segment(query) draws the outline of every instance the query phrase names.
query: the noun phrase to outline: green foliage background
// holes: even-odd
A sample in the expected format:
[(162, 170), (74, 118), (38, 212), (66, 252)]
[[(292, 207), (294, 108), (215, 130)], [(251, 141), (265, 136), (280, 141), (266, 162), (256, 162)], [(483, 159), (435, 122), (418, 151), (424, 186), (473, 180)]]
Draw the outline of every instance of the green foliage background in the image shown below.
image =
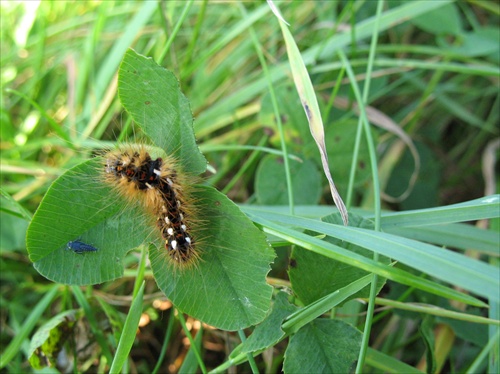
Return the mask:
[[(348, 229), (318, 220), (335, 212), (312, 137), (290, 74), (288, 58), (278, 21), (266, 3), (156, 2), (1, 2), (1, 166), (2, 208), (0, 212), (1, 366), (12, 373), (29, 371), (27, 343), (37, 329), (47, 336), (51, 319), (75, 309), (81, 335), (77, 339), (91, 348), (85, 353), (67, 341), (80, 371), (104, 371), (121, 367), (145, 372), (225, 370), (235, 364), (239, 370), (268, 372), (352, 368), (368, 321), (372, 337), (362, 372), (407, 372), (435, 368), (443, 371), (498, 372), (499, 254), (498, 153), (500, 32), (498, 3), (489, 1), (385, 1), (380, 16), (375, 1), (296, 1), (279, 5), (313, 81), (324, 124), (331, 173), (350, 212), (360, 217), (360, 227), (371, 227), (381, 213), (381, 232), (352, 227)], [(124, 277), (95, 287), (55, 286), (37, 272), (27, 254), (25, 238), (28, 224), (52, 182), (66, 171), (118, 142), (142, 137), (140, 114), (129, 116), (120, 105), (116, 73), (129, 46), (175, 73), (187, 101), (179, 98), (179, 107), (191, 106), (197, 142), (214, 173), (204, 174), (204, 180), (229, 196), (267, 234), (278, 255), (267, 282), (292, 294), (274, 292), (272, 310), (262, 326), (224, 335), (175, 312), (155, 282), (142, 250), (126, 254), (117, 243), (121, 266), (106, 267), (114, 279), (125, 268)], [(313, 297), (294, 292), (293, 271), (312, 273), (317, 256), (334, 262), (349, 275), (353, 270), (373, 272), (387, 280), (376, 302), (390, 308), (364, 319), (362, 303), (350, 299), (369, 284), (370, 278), (354, 280), (339, 290), (326, 288)], [(283, 160), (283, 143), (291, 155), (289, 169), (297, 207), (285, 207), (286, 176)], [(373, 160), (358, 118), (366, 113), (376, 148), (377, 179), (370, 167)], [(70, 239), (56, 233), (57, 221), (39, 230), (62, 246)], [(321, 349), (345, 353), (345, 362), (321, 361)], [(196, 173), (202, 169), (197, 155), (182, 155), (186, 168)], [(121, 334), (125, 325), (136, 329), (141, 314), (151, 322), (140, 327), (141, 335)], [(345, 336), (345, 342), (335, 347), (317, 328)], [(383, 212), (374, 209), (374, 184), (382, 186)], [(353, 86), (364, 87), (368, 78), (370, 84), (365, 103), (356, 99)], [(303, 278), (302, 289), (319, 286), (316, 274)], [(197, 340), (190, 347), (181, 340), (190, 327)], [(307, 356), (294, 349), (305, 344), (320, 347)], [(272, 359), (248, 357), (273, 346)], [(396, 265), (373, 259), (373, 252), (398, 260)], [(160, 136), (164, 150), (182, 153), (183, 149), (171, 149), (170, 139)], [(161, 105), (158, 120), (169, 120), (172, 112)], [(368, 257), (349, 251), (354, 245), (361, 245)], [(91, 181), (85, 181), (77, 188), (95, 191)], [(372, 47), (369, 42), (378, 24), (378, 42)], [(451, 342), (446, 348), (436, 346), (433, 338)], [(130, 101), (142, 99), (128, 86)], [(290, 258), (294, 259), (290, 284), (287, 271)], [(373, 55), (373, 70), (366, 76), (369, 57)], [(277, 103), (282, 130), (278, 125), (273, 102)], [(235, 348), (235, 340), (247, 337), (247, 343)], [(257, 50), (265, 56), (266, 68), (262, 66)], [(346, 55), (349, 66), (342, 62), (339, 51)], [(308, 253), (297, 261), (300, 250)], [(256, 33), (258, 45), (249, 35)], [(172, 136), (184, 140), (182, 132)], [(142, 354), (150, 350), (154, 359)]]

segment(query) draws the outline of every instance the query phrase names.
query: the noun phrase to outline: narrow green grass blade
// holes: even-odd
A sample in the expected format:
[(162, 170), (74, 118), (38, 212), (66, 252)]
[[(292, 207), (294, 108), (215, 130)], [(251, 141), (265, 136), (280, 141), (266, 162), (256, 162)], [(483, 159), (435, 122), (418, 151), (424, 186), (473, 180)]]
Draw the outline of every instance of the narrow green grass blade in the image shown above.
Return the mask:
[[(285, 134), (280, 114), (280, 110), (278, 106), (277, 96), (270, 76), (269, 75), (269, 70), (263, 52), (264, 49), (260, 43), (253, 27), (249, 27), (249, 31), (256, 51), (263, 70), (268, 81), (269, 92), (273, 109), (274, 117), (281, 141), (281, 148), (284, 154), (284, 159), (285, 177), (288, 194), (288, 201), (290, 208), (290, 213), (293, 214), (294, 205), (294, 191), (291, 174), (291, 168), (288, 156), (288, 148), (287, 143), (285, 140)], [(240, 6), (243, 16), (245, 17), (247, 13), (244, 7)]]
[(286, 319), (282, 326), (283, 331), (289, 334), (293, 334), (303, 326), (330, 310), (363, 288), (370, 283), (373, 277), (369, 274), (346, 286), (314, 302), (292, 314)]
[(108, 363), (112, 362), (113, 358), (106, 339), (97, 321), (96, 317), (91, 308), (87, 300), (80, 287), (75, 286), (71, 286), (71, 289), (75, 298), (84, 311), (86, 317), (91, 327), (91, 329), (100, 348), (102, 353), (106, 359)]
[(425, 226), (406, 228), (395, 227), (386, 231), (396, 235), (439, 245), (465, 250), (476, 250), (492, 256), (500, 257), (500, 238), (498, 232), (483, 229), (470, 225), (457, 223), (455, 224), (433, 226)]
[(335, 237), (360, 246), (403, 263), (413, 268), (449, 283), (458, 286), (482, 296), (495, 300), (499, 300), (500, 279), (498, 277), (498, 269), (493, 266), (451, 251), (427, 244), (385, 233), (351, 227), (343, 227), (313, 220), (270, 213), (265, 213), (260, 217), (284, 224), (296, 226)]
[[(384, 277), (406, 285), (415, 287), (447, 298), (461, 301), (468, 304), (480, 306), (485, 306), (487, 305), (475, 298), (428, 280), (418, 277), (400, 269), (381, 264), (363, 256), (355, 254), (349, 251), (319, 239), (285, 227), (263, 218), (265, 215), (255, 215), (246, 209), (247, 213), (253, 221), (263, 226), (264, 231), (271, 234), (287, 240), (291, 243), (301, 246), (314, 252), (347, 264), (375, 273)], [(289, 217), (291, 220), (285, 220), (287, 224), (292, 223), (293, 225), (319, 232), (325, 231), (326, 234), (331, 234), (328, 229), (327, 224), (320, 223), (320, 225), (308, 224), (304, 221), (319, 222), (311, 220), (307, 220), (296, 217)], [(346, 230), (348, 228), (336, 226), (342, 230)], [(269, 218), (267, 214), (264, 217)]]
[(324, 128), (318, 103), (312, 83), (299, 50), (287, 26), (280, 20), (279, 22), (286, 44), (289, 61), (296, 88), (307, 117), (311, 133), (319, 150), (321, 157), (323, 169), (329, 183), (331, 194), (335, 203), (341, 214), (344, 225), (348, 225), (348, 216), (347, 209), (336, 187), (331, 175), (328, 163), (328, 157), (326, 149)]
[[(247, 358), (251, 368), (253, 374), (258, 374), (259, 372), (258, 368), (253, 356), (252, 357), (251, 353), (247, 353)], [(242, 343), (243, 344), (245, 343), (246, 339), (246, 338), (245, 334), (243, 330), (239, 330), (238, 333), (239, 336)]]
[(193, 4), (194, 0), (189, 0), (185, 4), (182, 12), (180, 16), (178, 17), (177, 22), (169, 36), (157, 61), (161, 64), (168, 52), (173, 42), (176, 38), (180, 29), (188, 14)]
[[(393, 68), (398, 67), (406, 69), (418, 69), (434, 71), (445, 71), (451, 73), (455, 73), (467, 75), (492, 76), (496, 76), (500, 75), (500, 70), (497, 66), (485, 64), (478, 65), (452, 62), (445, 62), (441, 61), (437, 63), (425, 61), (409, 59), (386, 59), (380, 58), (374, 60), (374, 66), (379, 67), (388, 67)], [(341, 69), (342, 64), (338, 62), (330, 62), (332, 63), (321, 64), (314, 67), (310, 72), (317, 74)], [(366, 60), (353, 60), (351, 64), (353, 66), (362, 66), (366, 64)]]
[[(241, 106), (266, 90), (268, 83), (266, 78), (261, 78), (247, 85), (234, 93), (229, 97), (219, 101), (205, 110), (198, 116), (195, 124), (198, 136), (205, 136), (218, 129), (218, 119), (227, 113), (232, 113)], [(362, 21), (355, 25), (356, 31), (353, 38), (353, 34), (350, 30), (336, 34), (325, 41), (324, 45), (315, 45), (302, 53), (302, 59), (306, 65), (315, 62), (319, 55), (327, 60), (331, 60), (331, 58), (337, 50), (371, 36), (376, 18), (375, 16)], [(380, 18), (379, 32), (387, 30), (412, 18), (453, 2), (453, 0), (431, 1), (422, 0), (405, 3), (398, 7), (383, 12)], [(270, 76), (274, 84), (284, 79), (287, 75), (286, 63), (281, 63), (270, 69)], [(265, 5), (253, 12), (247, 20), (243, 21), (247, 23), (241, 26), (236, 35), (271, 9)], [(230, 41), (225, 39), (225, 43)]]
[[(226, 29), (224, 33), (222, 33), (220, 38), (208, 49), (201, 51), (203, 54), (197, 57), (194, 63), (186, 67), (186, 68), (182, 73), (182, 80), (190, 76), (217, 53), (221, 49), (235, 39), (240, 37), (243, 31), (262, 18), (269, 12), (269, 7), (266, 5), (262, 5), (249, 13), (248, 17), (246, 17), (229, 29)], [(265, 79), (263, 79), (263, 83), (265, 86)]]
[(0, 207), (0, 211), (8, 212), (8, 213), (25, 220), (29, 222), (32, 218), (32, 213), (25, 208), (18, 202), (8, 193), (0, 186), (0, 195), (3, 201), (2, 202), (2, 206)]
[[(384, 11), (380, 17), (379, 21), (379, 33), (385, 30), (393, 28), (397, 25), (450, 3), (454, 2), (454, 0), (444, 0), (436, 1), (420, 0), (416, 1), (405, 2), (400, 6)], [(333, 56), (337, 50), (343, 48), (353, 42), (358, 41), (371, 36), (375, 22), (377, 17), (375, 16), (364, 20), (356, 24), (355, 37), (355, 41), (352, 39), (353, 37), (351, 30), (341, 33), (336, 34), (326, 41), (324, 46), (320, 45), (315, 46), (306, 51), (304, 57), (317, 58), (319, 53), (319, 58), (327, 60)]]
[(124, 325), (123, 331), (110, 369), (110, 373), (119, 373), (128, 357), (136, 336), (137, 329), (142, 311), (144, 289), (145, 283), (143, 282), (137, 294), (132, 303)]
[(401, 373), (412, 374), (422, 374), (423, 372), (413, 367), (386, 354), (376, 350), (372, 348), (368, 348), (365, 363), (370, 366), (379, 369), (385, 373), (392, 373), (397, 374)]
[(72, 146), (68, 135), (62, 128), (46, 111), (43, 107), (29, 97), (23, 93), (12, 89), (7, 88), (5, 91), (17, 95), (31, 104), (41, 115), (48, 123), (53, 131), (59, 136), (66, 141), (69, 146)]
[(147, 1), (142, 3), (140, 9), (131, 20), (120, 37), (115, 43), (109, 52), (107, 57), (100, 68), (96, 80), (96, 101), (101, 100), (112, 78), (115, 74), (124, 54), (131, 45), (139, 32), (142, 28), (149, 20), (154, 12), (157, 8), (157, 1)]
[[(192, 361), (196, 363), (197, 366), (199, 366), (203, 374), (207, 374), (207, 371), (200, 352), (201, 345), (197, 344), (196, 343), (186, 325), (186, 322), (182, 312), (178, 311), (177, 316), (179, 320), (183, 330), (190, 343), (190, 348), (188, 356), (190, 352), (192, 356)], [(201, 336), (202, 332), (200, 329), (199, 333)], [(196, 370), (193, 371), (196, 372)]]
[(21, 346), (25, 340), (39, 321), (43, 313), (48, 307), (56, 295), (59, 287), (60, 286), (54, 285), (37, 304), (29, 316), (24, 322), (20, 331), (17, 331), (14, 338), (3, 352), (0, 358), (0, 369), (4, 368), (21, 350)]
[(384, 214), (382, 220), (382, 229), (389, 229), (393, 227), (404, 227), (423, 226), (448, 223), (463, 222), (499, 217), (500, 213), (500, 195), (497, 194), (462, 203), (434, 208)]
[(376, 304), (379, 305), (388, 306), (393, 308), (437, 316), (481, 324), (486, 324), (500, 326), (500, 321), (493, 319), (471, 314), (459, 312), (438, 307), (434, 305), (418, 303), (409, 303), (380, 298), (376, 298)]
[(189, 350), (180, 368), (179, 369), (178, 374), (185, 374), (196, 373), (199, 367), (200, 367), (199, 362), (200, 355), (197, 356), (195, 352), (201, 352), (202, 348), (203, 328), (202, 326), (193, 340), (195, 346), (190, 346)]

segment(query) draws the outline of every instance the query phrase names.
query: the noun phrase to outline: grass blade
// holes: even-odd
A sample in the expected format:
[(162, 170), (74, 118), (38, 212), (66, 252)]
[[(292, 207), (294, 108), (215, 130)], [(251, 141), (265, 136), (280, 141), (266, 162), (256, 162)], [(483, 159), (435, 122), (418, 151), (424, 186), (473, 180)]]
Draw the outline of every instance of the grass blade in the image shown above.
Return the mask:
[(145, 283), (143, 282), (137, 294), (132, 303), (124, 325), (123, 331), (119, 341), (116, 353), (111, 366), (110, 373), (119, 373), (128, 357), (136, 336), (138, 326), (142, 311), (144, 288)]
[(297, 91), (308, 119), (310, 130), (320, 152), (323, 169), (329, 183), (331, 194), (335, 203), (341, 214), (344, 225), (348, 225), (348, 216), (347, 209), (335, 185), (330, 172), (328, 162), (328, 157), (326, 149), (324, 128), (318, 103), (312, 83), (299, 50), (288, 28), (280, 18), (279, 23), (282, 31), (286, 46), (291, 69)]
[[(288, 228), (259, 216), (249, 213), (252, 220), (257, 223), (263, 226), (263, 230), (268, 233), (277, 236), (311, 251), (350, 265), (365, 270), (406, 285), (415, 287), (447, 298), (461, 301), (468, 304), (480, 306), (485, 306), (487, 305), (473, 297), (443, 286), (434, 282), (418, 277), (400, 269), (380, 264), (366, 257), (355, 254), (343, 248), (326, 242), (322, 240)], [(329, 225), (320, 222), (290, 216), (289, 219), (281, 220), (283, 222), (318, 232), (323, 232), (331, 236), (332, 232), (327, 229)], [(341, 230), (346, 230), (346, 227), (335, 226)], [(382, 250), (378, 247), (379, 253), (384, 254)], [(483, 290), (479, 290), (478, 294), (483, 294)], [(266, 218), (269, 218), (269, 214), (266, 214)], [(310, 221), (311, 225), (305, 222)], [(342, 238), (342, 236), (334, 236)], [(330, 225), (332, 227), (336, 225)]]
[[(403, 263), (413, 268), (421, 271), (434, 277), (458, 286), (482, 296), (495, 300), (499, 299), (498, 290), (500, 286), (497, 268), (485, 263), (445, 249), (386, 233), (351, 227), (343, 227), (313, 220), (270, 213), (260, 216), (258, 221), (264, 217), (280, 224), (292, 225), (328, 235), (360, 246)], [(353, 266), (357, 266), (354, 261), (350, 260)], [(309, 236), (310, 240), (318, 240)]]
[(384, 214), (382, 220), (382, 229), (389, 229), (393, 227), (404, 227), (425, 226), (439, 224), (472, 221), (482, 219), (495, 218), (499, 216), (500, 196), (497, 194), (462, 203), (434, 208), (391, 213)]
[(40, 319), (43, 313), (53, 300), (57, 293), (59, 286), (55, 284), (37, 304), (29, 316), (24, 322), (21, 330), (16, 332), (15, 336), (2, 354), (0, 360), (0, 369), (5, 367), (19, 352), (23, 343)]

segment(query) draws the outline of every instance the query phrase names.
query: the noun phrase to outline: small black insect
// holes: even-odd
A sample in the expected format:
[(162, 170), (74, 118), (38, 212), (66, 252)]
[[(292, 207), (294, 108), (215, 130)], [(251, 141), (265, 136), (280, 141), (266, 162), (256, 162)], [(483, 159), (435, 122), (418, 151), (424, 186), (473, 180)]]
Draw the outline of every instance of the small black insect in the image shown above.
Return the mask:
[(77, 254), (81, 254), (85, 252), (95, 252), (99, 249), (83, 242), (79, 240), (74, 240), (76, 241), (69, 241), (67, 245), (67, 250), (71, 250)]

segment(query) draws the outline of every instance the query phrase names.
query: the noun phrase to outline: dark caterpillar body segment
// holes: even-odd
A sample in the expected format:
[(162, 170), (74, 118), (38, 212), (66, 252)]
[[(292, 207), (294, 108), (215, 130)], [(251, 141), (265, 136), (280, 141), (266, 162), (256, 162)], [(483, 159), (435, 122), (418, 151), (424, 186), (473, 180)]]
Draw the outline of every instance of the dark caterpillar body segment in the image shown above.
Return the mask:
[(110, 154), (106, 161), (105, 171), (108, 175), (107, 179), (118, 183), (123, 194), (130, 198), (134, 190), (143, 192), (143, 203), (157, 217), (157, 225), (165, 242), (165, 247), (171, 259), (180, 264), (190, 264), (197, 256), (194, 247), (194, 240), (188, 232), (189, 220), (189, 215), (184, 206), (184, 198), (172, 160), (159, 158), (153, 160), (147, 151), (141, 148), (136, 151)]
[(99, 250), (95, 247), (91, 245), (85, 243), (79, 240), (74, 240), (76, 241), (71, 241), (67, 243), (67, 250), (71, 250), (77, 254), (81, 254), (87, 252), (95, 252)]
[(114, 159), (107, 159), (106, 172), (115, 174), (118, 177), (123, 177), (127, 179), (127, 181), (135, 184), (139, 190), (144, 190), (155, 187), (159, 184), (160, 178), (160, 170), (162, 162), (161, 157), (154, 160), (146, 153), (141, 161), (141, 156), (137, 151), (131, 156), (125, 154), (123, 159), (118, 158)]
[(161, 227), (162, 235), (165, 240), (165, 246), (170, 256), (175, 260), (179, 262), (189, 261), (191, 258), (193, 242), (192, 238), (187, 232), (187, 227), (184, 221), (185, 214), (178, 196), (174, 190), (172, 178), (175, 177), (175, 173), (171, 178), (161, 178), (158, 189), (162, 196), (165, 204), (162, 208), (159, 217), (162, 223)]

